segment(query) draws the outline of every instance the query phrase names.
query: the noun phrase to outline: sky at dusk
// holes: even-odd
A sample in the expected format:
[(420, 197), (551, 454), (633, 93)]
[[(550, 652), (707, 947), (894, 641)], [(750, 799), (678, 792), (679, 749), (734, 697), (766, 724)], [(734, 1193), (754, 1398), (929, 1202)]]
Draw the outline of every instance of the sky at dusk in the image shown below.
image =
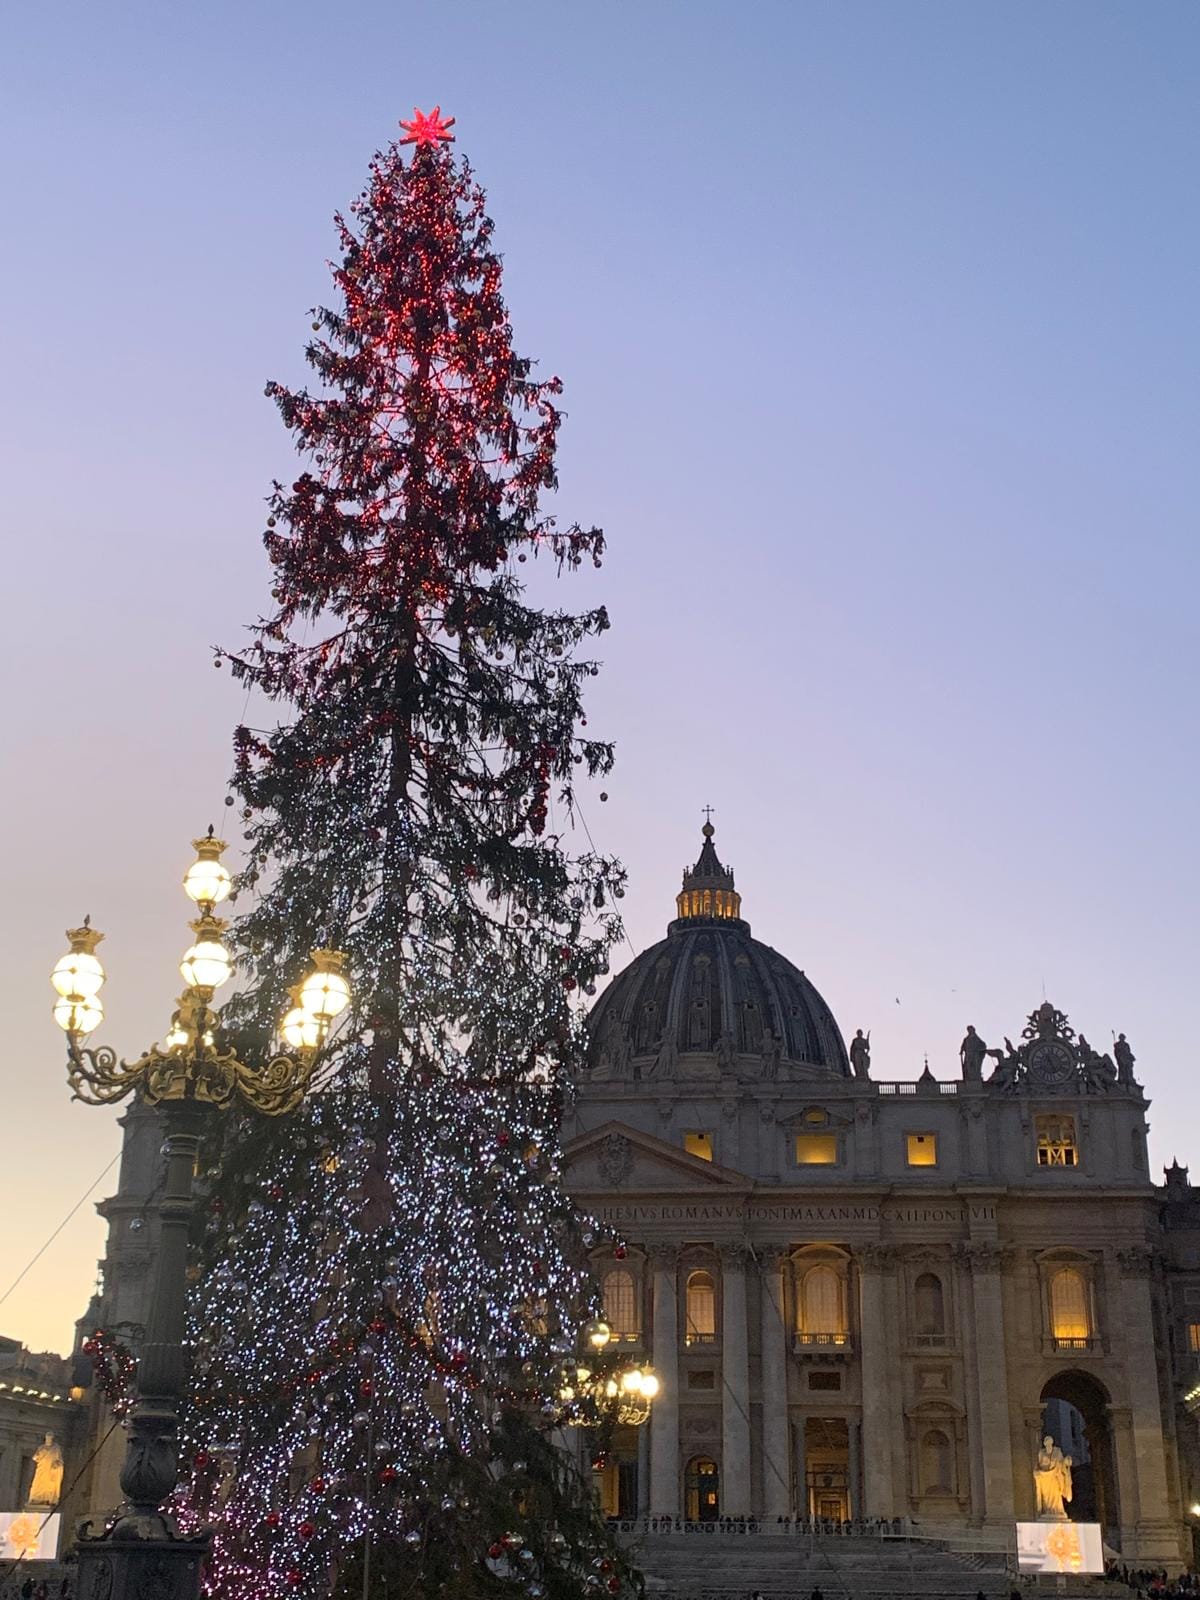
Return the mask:
[[(608, 530), (605, 567), (557, 588), (561, 603), (610, 607), (588, 732), (617, 740), (618, 770), (584, 810), (597, 844), (626, 860), (631, 945), (660, 938), (708, 803), (754, 932), (809, 973), (846, 1031), (871, 1029), (875, 1077), (953, 1076), (966, 1022), (996, 1044), (1046, 995), (1098, 1044), (1126, 1030), (1150, 1095), (1154, 1161), (1200, 1159), (1197, 1029), (1197, 502), (1200, 10), (1187, 3), (954, 4), (952, 0), (610, 4), (213, 0), (202, 6), (51, 4), (9, 15), (0, 85), (0, 167), (8, 221), (0, 257), (6, 706), (2, 965), (6, 1029), (0, 1295), (117, 1152), (115, 1114), (70, 1104), (46, 974), (85, 911), (106, 933), (106, 1040), (131, 1057), (166, 1030), (187, 935), (180, 877), (207, 822), (233, 827), (221, 803), (243, 694), (210, 661), (266, 603), (262, 498), (293, 457), (263, 383), (301, 379), (311, 306), (327, 297), (332, 213), (359, 192), (371, 154), (418, 105), (442, 104), (490, 197), (518, 347), (566, 383), (559, 512)], [(0, 1332), (64, 1350), (90, 1293), (103, 1232), (92, 1208), (113, 1170), (0, 1308)]]

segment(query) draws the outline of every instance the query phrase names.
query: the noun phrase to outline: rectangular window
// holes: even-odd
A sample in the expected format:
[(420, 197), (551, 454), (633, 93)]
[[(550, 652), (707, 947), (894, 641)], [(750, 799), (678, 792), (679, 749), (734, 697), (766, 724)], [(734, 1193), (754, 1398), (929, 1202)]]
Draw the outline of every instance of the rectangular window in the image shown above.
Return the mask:
[(710, 1162), (713, 1160), (713, 1145), (711, 1132), (698, 1130), (684, 1132), (684, 1150), (691, 1155)]
[(1078, 1152), (1075, 1118), (1068, 1114), (1040, 1114), (1035, 1117), (1037, 1164), (1042, 1167), (1073, 1168), (1078, 1165)]
[(911, 1167), (928, 1167), (937, 1165), (937, 1135), (931, 1131), (920, 1133), (907, 1133), (906, 1138), (906, 1153), (907, 1165)]
[(1200, 1354), (1200, 1323), (1196, 1322), (1192, 1322), (1188, 1324), (1188, 1348), (1191, 1353)]
[(837, 1135), (832, 1133), (802, 1133), (795, 1136), (795, 1158), (798, 1165), (836, 1165), (838, 1161), (838, 1146)]
[(838, 1391), (842, 1388), (841, 1374), (833, 1371), (822, 1371), (818, 1370), (808, 1373), (808, 1390), (813, 1391)]
[(711, 1370), (694, 1370), (687, 1373), (687, 1386), (689, 1390), (715, 1390), (715, 1373)]

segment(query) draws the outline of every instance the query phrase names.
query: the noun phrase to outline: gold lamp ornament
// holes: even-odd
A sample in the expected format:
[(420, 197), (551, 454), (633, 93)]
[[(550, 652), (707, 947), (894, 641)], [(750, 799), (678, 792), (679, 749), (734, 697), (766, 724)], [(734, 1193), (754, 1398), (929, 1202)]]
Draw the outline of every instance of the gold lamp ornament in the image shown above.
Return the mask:
[(200, 912), (189, 924), (195, 938), (179, 962), (185, 985), (162, 1046), (155, 1044), (134, 1062), (119, 1061), (111, 1047), (84, 1048), (81, 1042), (104, 1018), (99, 993), (106, 974), (94, 951), (103, 936), (86, 918), (82, 926), (68, 931), (69, 949), (52, 970), (51, 980), (58, 997), (54, 1007), (55, 1020), (68, 1036), (68, 1078), (75, 1097), (93, 1104), (110, 1104), (137, 1090), (148, 1103), (186, 1100), (223, 1107), (238, 1097), (266, 1115), (279, 1115), (295, 1109), (307, 1091), (318, 1056), (336, 1020), (351, 1002), (343, 952), (326, 948), (312, 951), (312, 970), (291, 993), (293, 1004), (280, 1027), (285, 1047), (263, 1065), (251, 1068), (219, 1044), (219, 1012), (212, 1007), (214, 992), (232, 977), (234, 961), (224, 942), (225, 922), (212, 909), (228, 897), (233, 879), (219, 857), (226, 847), (210, 827), (205, 837), (193, 842), (198, 856), (183, 878), (184, 891)]
[(95, 953), (96, 947), (103, 938), (103, 934), (90, 926), (90, 917), (85, 917), (82, 927), (66, 930), (70, 948), (54, 967), (51, 976), (51, 983), (58, 997), (54, 1007), (54, 1017), (59, 1026), (70, 1033), (86, 1035), (94, 1031), (103, 1018), (103, 1003), (98, 995), (106, 976), (102, 965)]

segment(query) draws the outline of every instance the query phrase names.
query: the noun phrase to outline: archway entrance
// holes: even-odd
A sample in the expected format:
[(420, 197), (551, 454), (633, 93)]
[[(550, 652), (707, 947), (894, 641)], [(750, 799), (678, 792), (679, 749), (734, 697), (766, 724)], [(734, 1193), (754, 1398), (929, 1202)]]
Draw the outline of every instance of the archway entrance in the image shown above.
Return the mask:
[(718, 1520), (720, 1513), (719, 1480), (718, 1466), (710, 1458), (698, 1457), (689, 1461), (685, 1476), (685, 1509), (687, 1519), (694, 1522), (706, 1522)]
[(638, 1514), (638, 1445), (636, 1431), (633, 1427), (620, 1427), (615, 1430), (610, 1449), (606, 1453), (603, 1466), (594, 1470), (596, 1488), (601, 1510), (606, 1517), (619, 1518), (632, 1518)]
[(1069, 1371), (1057, 1375), (1042, 1388), (1042, 1434), (1049, 1434), (1062, 1452), (1072, 1458), (1072, 1498), (1067, 1510), (1072, 1520), (1100, 1523), (1110, 1544), (1117, 1546), (1120, 1523), (1108, 1396), (1101, 1384), (1087, 1373)]
[(849, 1483), (849, 1441), (848, 1426), (845, 1418), (808, 1417), (804, 1426), (804, 1450), (806, 1486), (806, 1515), (815, 1519), (837, 1522), (848, 1521), (850, 1514)]

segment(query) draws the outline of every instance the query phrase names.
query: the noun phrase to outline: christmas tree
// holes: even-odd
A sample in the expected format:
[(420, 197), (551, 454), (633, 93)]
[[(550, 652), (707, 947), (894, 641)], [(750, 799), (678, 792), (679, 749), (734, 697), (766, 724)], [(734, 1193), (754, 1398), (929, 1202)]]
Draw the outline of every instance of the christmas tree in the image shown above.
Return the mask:
[(638, 1582), (611, 1546), (579, 1475), (550, 1439), (591, 1296), (585, 1227), (557, 1186), (557, 1128), (566, 1080), (581, 1044), (580, 993), (591, 993), (619, 929), (620, 867), (592, 852), (569, 857), (560, 840), (576, 819), (574, 784), (609, 771), (612, 747), (583, 735), (582, 683), (598, 669), (576, 649), (608, 625), (603, 608), (579, 616), (530, 605), (517, 574), (530, 555), (547, 554), (562, 573), (602, 554), (600, 530), (558, 526), (540, 504), (555, 480), (560, 385), (515, 353), (484, 198), (438, 110), (402, 125), (407, 135), (373, 159), (368, 187), (339, 226), (338, 308), (318, 311), (306, 355), (319, 380), (313, 392), (269, 385), (305, 465), (291, 487), (275, 484), (265, 540), (273, 570), (273, 606), (243, 651), (226, 655), (236, 676), (278, 706), (274, 728), (237, 730), (235, 783), (248, 846), (235, 933), (248, 983), (225, 1022), (264, 1043), (315, 946), (344, 950), (355, 996), (301, 1115), (277, 1123), (230, 1122), (217, 1159), (193, 1305), (194, 1381), (186, 1428), (192, 1471), (185, 1505), (218, 1529), (209, 1592), (226, 1600), (338, 1594), (568, 1595), (629, 1592)]

